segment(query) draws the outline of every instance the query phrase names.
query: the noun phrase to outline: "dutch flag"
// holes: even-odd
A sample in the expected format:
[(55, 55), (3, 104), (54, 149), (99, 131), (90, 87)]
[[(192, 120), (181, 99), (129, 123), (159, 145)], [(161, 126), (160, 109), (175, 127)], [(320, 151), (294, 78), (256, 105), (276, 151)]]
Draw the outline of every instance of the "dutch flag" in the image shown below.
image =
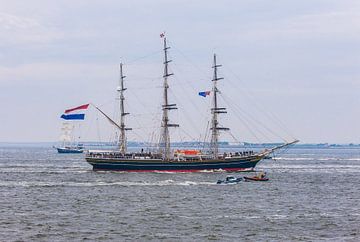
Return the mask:
[(85, 116), (84, 112), (83, 114), (82, 112), (88, 108), (89, 104), (86, 104), (73, 108), (65, 110), (64, 114), (61, 115), (61, 118), (67, 120), (84, 120)]

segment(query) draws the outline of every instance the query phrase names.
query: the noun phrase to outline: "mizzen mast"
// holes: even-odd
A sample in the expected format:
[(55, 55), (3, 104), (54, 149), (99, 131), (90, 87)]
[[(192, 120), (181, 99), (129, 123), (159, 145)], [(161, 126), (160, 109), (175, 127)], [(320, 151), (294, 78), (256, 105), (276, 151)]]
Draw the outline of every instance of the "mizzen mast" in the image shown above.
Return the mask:
[(127, 77), (123, 75), (123, 65), (124, 64), (120, 63), (120, 73), (119, 86), (117, 89), (119, 97), (120, 103), (120, 126), (119, 145), (120, 153), (125, 154), (127, 150), (127, 145), (126, 132), (127, 130), (131, 130), (131, 128), (126, 128), (125, 123), (125, 116), (129, 114), (130, 113), (125, 112), (124, 105), (125, 96), (124, 98), (124, 90), (125, 92), (126, 88), (124, 88), (124, 78)]
[(225, 131), (229, 130), (229, 128), (221, 127), (219, 127), (218, 116), (218, 114), (227, 113), (226, 108), (220, 107), (218, 107), (218, 104), (217, 95), (219, 91), (217, 87), (217, 81), (223, 79), (222, 77), (218, 77), (218, 67), (221, 67), (221, 65), (217, 65), (216, 60), (216, 54), (214, 54), (213, 65), (214, 72), (213, 77), (213, 90), (212, 88), (213, 96), (213, 106), (211, 109), (212, 116), (211, 127), (211, 131), (212, 131), (210, 147), (212, 151), (214, 158), (218, 158), (219, 149), (218, 146), (218, 141), (220, 133), (218, 132), (222, 130)]
[(168, 54), (167, 50), (171, 48), (167, 46), (166, 37), (164, 37), (164, 72), (163, 79), (164, 77), (163, 88), (163, 94), (162, 117), (161, 130), (160, 145), (159, 143), (160, 148), (160, 152), (162, 153), (164, 161), (165, 160), (169, 160), (170, 158), (170, 140), (169, 127), (179, 127), (179, 125), (177, 124), (170, 124), (169, 121), (168, 112), (171, 110), (177, 109), (176, 104), (169, 104), (168, 97), (168, 87), (169, 89), (168, 81), (168, 77), (169, 77), (174, 74), (173, 73), (169, 73), (168, 65), (171, 61), (172, 60), (168, 60)]

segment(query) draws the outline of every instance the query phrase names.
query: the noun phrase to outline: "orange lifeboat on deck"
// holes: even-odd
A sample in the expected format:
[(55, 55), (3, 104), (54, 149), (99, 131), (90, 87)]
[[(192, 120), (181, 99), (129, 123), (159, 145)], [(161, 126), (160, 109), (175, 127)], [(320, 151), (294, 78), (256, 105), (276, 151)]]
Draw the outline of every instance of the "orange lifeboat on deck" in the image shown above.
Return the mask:
[(187, 150), (177, 150), (176, 149), (175, 154), (179, 155), (192, 156), (201, 155), (201, 151), (197, 150), (191, 150), (185, 149)]

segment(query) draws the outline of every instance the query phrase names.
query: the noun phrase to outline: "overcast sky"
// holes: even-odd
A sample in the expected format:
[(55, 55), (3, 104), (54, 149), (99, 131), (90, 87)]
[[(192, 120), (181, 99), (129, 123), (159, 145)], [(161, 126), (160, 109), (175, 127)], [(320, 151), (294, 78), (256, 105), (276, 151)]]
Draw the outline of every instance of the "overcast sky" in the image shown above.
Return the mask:
[[(222, 66), (220, 73), (225, 79), (218, 82), (222, 93), (221, 106), (228, 107), (228, 114), (220, 119), (221, 125), (231, 127), (231, 134), (222, 135), (222, 140), (233, 136), (240, 141), (278, 141), (295, 137), (306, 143), (324, 142), (337, 143), (360, 143), (360, 0), (280, 0), (276, 1), (260, 0), (208, 1), (122, 1), (116, 0), (38, 1), (0, 1), (0, 100), (2, 112), (0, 116), (0, 142), (56, 141), (60, 134), (61, 121), (59, 117), (65, 109), (90, 102), (100, 106), (112, 116), (114, 112), (119, 61), (124, 62), (124, 71), (126, 75), (126, 108), (131, 114), (127, 120), (128, 126), (133, 127), (135, 132), (129, 132), (129, 140), (152, 140), (159, 133), (162, 90), (162, 43), (159, 34), (165, 30), (170, 45), (171, 69), (175, 75), (170, 80), (170, 100), (178, 104), (179, 110), (171, 113), (171, 121), (180, 124), (180, 129), (172, 132), (176, 140), (192, 140), (203, 139), (209, 117), (210, 99), (198, 96), (196, 92), (211, 90), (212, 56), (215, 52)], [(86, 140), (109, 139), (111, 127), (91, 108), (81, 134)]]

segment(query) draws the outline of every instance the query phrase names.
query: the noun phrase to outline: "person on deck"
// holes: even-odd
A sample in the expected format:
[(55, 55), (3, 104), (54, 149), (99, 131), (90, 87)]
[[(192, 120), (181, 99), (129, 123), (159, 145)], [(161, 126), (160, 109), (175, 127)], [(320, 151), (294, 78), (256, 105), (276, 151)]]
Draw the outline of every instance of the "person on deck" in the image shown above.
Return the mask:
[(257, 178), (262, 179), (266, 177), (266, 172), (262, 172), (264, 171), (260, 172), (258, 176), (257, 177)]

